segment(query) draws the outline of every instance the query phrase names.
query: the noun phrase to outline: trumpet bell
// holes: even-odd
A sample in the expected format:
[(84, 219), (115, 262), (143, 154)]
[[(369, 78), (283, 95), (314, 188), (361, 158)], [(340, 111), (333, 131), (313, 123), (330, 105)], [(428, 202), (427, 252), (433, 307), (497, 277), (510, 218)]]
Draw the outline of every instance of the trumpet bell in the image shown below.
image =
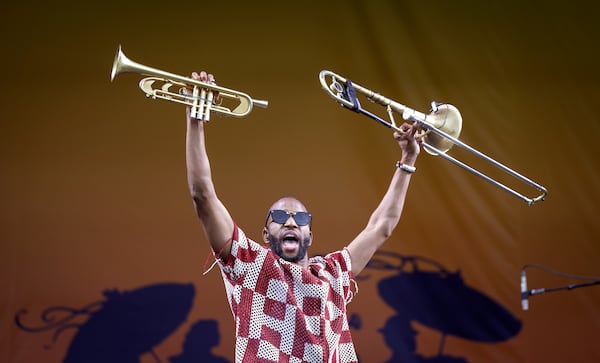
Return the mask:
[(111, 70), (110, 78), (111, 82), (115, 79), (117, 75), (121, 73), (124, 66), (132, 62), (124, 55), (124, 54), (121, 48), (121, 46), (119, 46), (116, 53)]
[[(455, 106), (448, 104), (444, 104), (437, 106), (437, 109), (433, 111), (427, 116), (426, 121), (432, 124), (435, 128), (456, 139), (459, 137), (462, 127), (462, 117), (459, 111)], [(425, 142), (445, 154), (455, 144), (451, 140), (437, 133), (426, 132), (423, 138)], [(429, 148), (424, 148), (430, 155), (438, 155), (438, 153), (433, 151)]]

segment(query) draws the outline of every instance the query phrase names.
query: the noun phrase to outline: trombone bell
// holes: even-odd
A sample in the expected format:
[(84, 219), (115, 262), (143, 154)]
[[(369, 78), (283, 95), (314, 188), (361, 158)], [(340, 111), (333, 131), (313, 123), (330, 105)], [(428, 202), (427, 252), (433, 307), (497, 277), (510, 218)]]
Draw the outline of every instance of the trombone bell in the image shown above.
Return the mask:
[[(153, 99), (161, 99), (186, 105), (190, 108), (190, 117), (208, 122), (211, 111), (235, 117), (243, 117), (250, 113), (254, 105), (263, 108), (268, 107), (268, 100), (255, 100), (245, 93), (201, 81), (152, 68), (133, 61), (127, 57), (119, 46), (112, 66), (110, 78), (111, 82), (121, 73), (138, 73), (148, 77), (142, 79), (139, 83), (139, 88), (149, 97)], [(178, 87), (178, 90), (171, 90), (172, 87)]]
[[(414, 112), (406, 108), (403, 113), (403, 119), (419, 123), (423, 125), (430, 125), (437, 130), (442, 132), (454, 138), (458, 138), (462, 129), (462, 117), (459, 111), (455, 106), (448, 104), (442, 104), (440, 105), (433, 105), (432, 110), (427, 116), (421, 119), (418, 118), (418, 112)], [(428, 153), (437, 156), (439, 152), (446, 153), (454, 144), (451, 140), (437, 133), (425, 132), (422, 140), (434, 148), (424, 148)]]
[[(462, 124), (462, 118), (457, 108), (453, 105), (432, 103), (432, 111), (428, 114), (419, 112), (370, 90), (328, 70), (322, 70), (318, 76), (322, 87), (328, 95), (345, 108), (367, 116), (387, 127), (399, 132), (403, 132), (396, 124), (393, 116), (394, 112), (401, 114), (403, 119), (417, 124), (423, 132), (422, 146), (429, 154), (439, 156), (480, 177), (503, 190), (524, 201), (530, 206), (545, 199), (547, 192), (546, 188), (511, 169), (459, 140)], [(448, 150), (455, 145), (458, 146), (485, 160), (502, 171), (520, 181), (537, 189), (541, 194), (533, 197), (529, 197), (501, 183), (478, 170), (447, 154)], [(371, 101), (382, 106), (386, 107), (390, 122), (361, 107), (357, 94), (361, 94)]]

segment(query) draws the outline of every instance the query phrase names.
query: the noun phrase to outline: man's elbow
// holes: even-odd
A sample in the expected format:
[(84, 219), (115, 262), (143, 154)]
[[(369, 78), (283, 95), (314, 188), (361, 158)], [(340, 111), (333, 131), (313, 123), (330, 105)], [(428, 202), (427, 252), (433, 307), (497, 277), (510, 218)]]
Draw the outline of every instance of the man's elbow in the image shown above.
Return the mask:
[(214, 197), (214, 193), (213, 189), (205, 185), (200, 184), (196, 183), (191, 183), (189, 188), (191, 197), (196, 207), (200, 207), (207, 204), (210, 199)]
[(388, 228), (384, 228), (379, 232), (381, 240), (384, 241), (385, 241), (390, 238), (393, 232), (393, 228), (392, 228), (386, 227)]
[(380, 240), (384, 241), (391, 237), (392, 234), (394, 230), (397, 225), (397, 222), (393, 220), (383, 220), (377, 227), (377, 234), (380, 236)]

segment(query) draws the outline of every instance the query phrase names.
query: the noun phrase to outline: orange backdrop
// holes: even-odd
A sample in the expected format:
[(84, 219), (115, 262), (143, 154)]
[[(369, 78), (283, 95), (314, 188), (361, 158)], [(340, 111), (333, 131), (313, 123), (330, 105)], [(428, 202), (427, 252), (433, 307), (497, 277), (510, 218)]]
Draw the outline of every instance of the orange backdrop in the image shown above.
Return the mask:
[[(206, 134), (217, 191), (240, 226), (257, 240), (267, 208), (279, 195), (292, 194), (303, 200), (315, 217), (313, 254), (340, 249), (360, 231), (383, 194), (400, 153), (390, 131), (367, 118), (342, 109), (320, 89), (317, 76), (322, 69), (332, 70), (410, 107), (426, 112), (432, 99), (456, 104), (463, 116), (462, 140), (549, 188), (549, 197), (532, 207), (442, 159), (421, 153), (401, 222), (384, 250), (402, 256), (415, 256), (435, 262), (427, 270), (442, 283), (452, 272), (460, 286), (485, 297), (515, 320), (517, 329), (490, 343), (481, 337), (462, 337), (446, 329), (446, 319), (459, 319), (471, 309), (492, 313), (460, 294), (459, 305), (448, 308), (454, 290), (422, 307), (425, 317), (449, 310), (434, 326), (387, 303), (378, 283), (393, 275), (412, 276), (418, 269), (398, 269), (398, 259), (387, 259), (396, 269), (368, 269), (350, 308), (357, 350), (363, 362), (385, 362), (393, 352), (380, 331), (390, 316), (401, 315), (417, 333), (414, 354), (426, 358), (457, 357), (469, 362), (599, 362), (600, 286), (529, 297), (530, 310), (521, 311), (519, 276), (523, 264), (536, 263), (569, 274), (599, 276), (600, 200), (598, 161), (600, 128), (596, 107), (600, 104), (597, 5), (557, 1), (309, 1), (295, 2), (243, 1), (15, 2), (2, 5), (2, 28), (1, 167), (0, 362), (67, 362), (84, 330), (103, 310), (80, 311), (95, 301), (112, 301), (107, 290), (123, 293), (161, 284), (192, 287), (193, 294), (165, 302), (165, 315), (173, 302), (191, 303), (169, 321), (173, 325), (131, 361), (166, 362), (183, 353), (186, 336), (197, 321), (216, 320), (221, 336), (212, 353), (233, 361), (233, 323), (218, 270), (202, 275), (209, 248), (193, 210), (186, 183), (184, 145), (184, 106), (146, 99), (137, 87), (140, 76), (125, 73), (111, 83), (108, 75), (119, 43), (130, 58), (152, 67), (187, 76), (194, 70), (211, 70), (221, 85), (270, 101), (268, 109), (255, 109), (244, 119), (213, 117)], [(529, 288), (546, 288), (581, 282), (539, 270), (527, 269)], [(420, 285), (413, 280), (413, 292), (433, 299), (439, 285)], [(488, 165), (455, 149), (451, 151), (485, 171)], [(50, 328), (66, 315), (79, 327)], [(362, 102), (364, 106), (385, 117), (384, 109)], [(96, 340), (100, 350), (115, 343)], [(415, 298), (408, 294), (397, 297), (404, 302)], [(492, 332), (506, 320), (486, 327)], [(162, 314), (149, 311), (149, 321)], [(525, 194), (537, 194), (525, 185)], [(126, 321), (117, 313), (113, 321)]]

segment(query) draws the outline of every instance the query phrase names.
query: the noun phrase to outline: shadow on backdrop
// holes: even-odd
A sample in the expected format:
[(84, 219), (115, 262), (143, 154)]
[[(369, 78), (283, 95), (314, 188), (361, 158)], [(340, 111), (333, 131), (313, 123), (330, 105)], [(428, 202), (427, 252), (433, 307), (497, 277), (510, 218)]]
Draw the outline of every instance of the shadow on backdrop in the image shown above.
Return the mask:
[[(378, 291), (384, 302), (395, 310), (397, 314), (390, 317), (379, 331), (384, 337), (386, 344), (392, 352), (392, 357), (388, 362), (462, 363), (467, 361), (463, 358), (444, 355), (445, 336), (452, 335), (477, 342), (492, 343), (504, 341), (516, 335), (521, 329), (521, 323), (504, 307), (482, 293), (466, 285), (459, 272), (450, 272), (434, 260), (418, 256), (404, 256), (393, 252), (378, 251), (366, 268), (370, 269), (398, 271), (397, 273), (378, 282)], [(436, 357), (425, 357), (417, 354), (416, 332), (410, 325), (414, 321), (441, 332), (442, 337)]]
[[(394, 309), (397, 314), (391, 316), (379, 330), (392, 353), (392, 357), (386, 362), (467, 363), (466, 359), (444, 354), (445, 336), (452, 335), (473, 341), (491, 343), (504, 341), (516, 335), (521, 330), (521, 323), (505, 308), (482, 293), (466, 285), (459, 272), (450, 272), (434, 260), (417, 256), (404, 256), (393, 252), (379, 251), (368, 264), (367, 271), (382, 270), (393, 271), (392, 275), (377, 281), (378, 292), (384, 302)], [(15, 316), (16, 326), (25, 331), (35, 333), (54, 330), (53, 342), (67, 329), (78, 328), (70, 343), (63, 363), (139, 363), (143, 355), (151, 354), (157, 362), (162, 362), (153, 349), (166, 339), (186, 320), (193, 305), (195, 290), (192, 284), (165, 283), (150, 285), (131, 291), (122, 292), (111, 290), (104, 292), (105, 300), (94, 302), (80, 309), (62, 306), (49, 307), (42, 312), (40, 327), (23, 323), (27, 310), (20, 310)], [(228, 359), (213, 355), (212, 350), (219, 345), (220, 337), (217, 320), (199, 320), (193, 324), (187, 334), (180, 354), (169, 357), (170, 363), (212, 362), (229, 363)], [(437, 354), (431, 358), (417, 354), (417, 331), (412, 327), (411, 322), (417, 322), (440, 332), (442, 337)], [(361, 329), (362, 316), (354, 313), (348, 321), (352, 328)], [(372, 278), (369, 274), (360, 280)]]
[(213, 363), (230, 363), (230, 361), (222, 357), (217, 356), (212, 354), (212, 349), (218, 346), (220, 341), (220, 336), (218, 328), (218, 322), (215, 320), (200, 320), (194, 324), (186, 335), (183, 345), (183, 353), (169, 358), (170, 363), (196, 363), (200, 362)]
[[(80, 309), (61, 306), (47, 308), (41, 315), (42, 326), (34, 327), (22, 323), (27, 310), (20, 310), (15, 317), (15, 322), (20, 329), (30, 332), (40, 332), (54, 330), (53, 343), (66, 329), (79, 328), (70, 344), (63, 363), (139, 363), (141, 355), (150, 353), (159, 363), (159, 359), (152, 349), (174, 332), (186, 319), (191, 309), (195, 293), (193, 284), (163, 283), (143, 287), (132, 291), (120, 292), (116, 290), (108, 290), (103, 293), (105, 300), (94, 302)], [(78, 321), (85, 316), (90, 317), (83, 322)]]

